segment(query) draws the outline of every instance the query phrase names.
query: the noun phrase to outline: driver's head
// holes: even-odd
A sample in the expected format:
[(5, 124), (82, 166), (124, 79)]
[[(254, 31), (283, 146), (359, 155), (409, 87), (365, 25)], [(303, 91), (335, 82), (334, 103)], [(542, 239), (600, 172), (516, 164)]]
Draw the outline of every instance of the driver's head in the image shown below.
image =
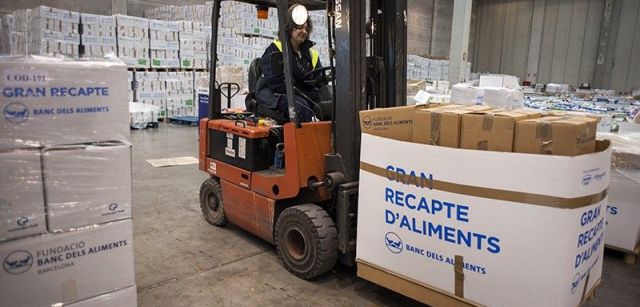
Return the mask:
[(300, 44), (306, 40), (312, 32), (313, 28), (312, 24), (311, 19), (308, 19), (305, 24), (301, 25), (297, 25), (291, 20), (287, 22), (286, 27), (286, 32), (292, 44), (295, 43)]

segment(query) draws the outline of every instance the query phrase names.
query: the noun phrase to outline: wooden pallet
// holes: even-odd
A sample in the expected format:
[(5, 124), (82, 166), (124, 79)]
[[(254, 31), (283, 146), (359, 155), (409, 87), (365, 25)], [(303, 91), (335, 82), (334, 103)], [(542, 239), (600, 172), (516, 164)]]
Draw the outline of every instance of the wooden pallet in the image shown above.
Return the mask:
[(625, 263), (630, 264), (637, 264), (640, 257), (640, 243), (638, 243), (638, 244), (634, 249), (633, 251), (628, 251), (630, 250), (623, 249), (608, 245), (605, 245), (605, 247), (611, 250), (613, 250), (621, 252), (624, 254), (624, 259)]
[[(433, 306), (470, 307), (478, 307), (483, 305), (466, 299), (461, 297), (453, 296), (452, 294), (437, 288), (412, 279), (406, 278), (372, 264), (366, 262), (358, 259), (357, 264), (357, 276), (401, 294), (422, 303)], [(591, 290), (585, 294), (583, 300), (578, 304), (581, 305), (595, 297), (596, 289), (601, 285), (601, 280), (597, 280)]]
[(176, 68), (178, 67), (167, 68), (153, 67), (155, 68), (147, 67), (128, 67), (129, 72), (130, 71), (147, 72), (172, 72), (189, 71), (204, 72), (208, 72), (209, 70), (205, 68)]

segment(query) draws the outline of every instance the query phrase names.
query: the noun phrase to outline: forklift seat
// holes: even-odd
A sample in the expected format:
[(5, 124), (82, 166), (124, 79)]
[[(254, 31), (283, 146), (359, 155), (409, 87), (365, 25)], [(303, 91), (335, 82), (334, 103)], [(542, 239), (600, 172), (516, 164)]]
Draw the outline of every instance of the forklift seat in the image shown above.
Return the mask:
[(249, 67), (248, 74), (248, 87), (249, 91), (245, 99), (245, 106), (247, 111), (250, 112), (255, 113), (257, 108), (257, 101), (256, 94), (258, 79), (262, 76), (261, 63), (261, 58), (259, 57), (252, 61)]

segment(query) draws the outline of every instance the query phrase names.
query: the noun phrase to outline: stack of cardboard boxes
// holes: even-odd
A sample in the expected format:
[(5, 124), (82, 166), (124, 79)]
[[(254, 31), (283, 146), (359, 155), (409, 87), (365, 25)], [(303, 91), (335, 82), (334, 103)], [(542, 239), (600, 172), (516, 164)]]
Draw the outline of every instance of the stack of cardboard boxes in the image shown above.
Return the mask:
[(166, 84), (167, 110), (167, 116), (180, 115), (195, 115), (194, 106), (194, 93), (193, 72), (167, 72)]
[[(4, 306), (37, 306), (75, 303), (84, 307), (97, 299), (122, 301), (124, 306), (135, 306), (131, 210), (131, 145), (127, 142), (129, 134), (126, 89), (126, 68), (123, 64), (100, 62), (71, 62), (53, 58), (6, 58), (0, 62), (0, 70), (5, 77), (0, 82), (3, 93), (11, 99), (0, 100), (4, 115), (0, 120), (0, 169), (3, 175), (0, 181), (0, 258), (4, 269), (0, 271), (0, 295)], [(30, 78), (14, 78), (26, 71), (30, 72)]]
[(149, 20), (142, 18), (123, 15), (116, 15), (117, 35), (118, 57), (130, 67), (136, 67), (145, 68), (150, 67), (149, 52)]
[(81, 37), (82, 53), (84, 57), (100, 57), (109, 54), (117, 55), (116, 28), (116, 20), (115, 16), (106, 16), (81, 13), (82, 33)]
[(433, 105), (426, 105), (360, 111), (361, 142), (357, 248), (358, 275), (430, 305), (452, 305), (472, 303), (491, 306), (577, 306), (586, 300), (599, 284), (602, 271), (611, 150), (609, 141), (595, 141), (597, 119), (586, 117), (548, 117), (536, 111), (518, 109), (506, 111), (485, 106)]
[(73, 58), (79, 58), (80, 33), (79, 35), (80, 13), (43, 6), (39, 6), (32, 10), (29, 22), (28, 41), (28, 52), (31, 54), (45, 55), (50, 54), (61, 54)]
[(204, 23), (187, 21), (179, 21), (180, 31), (180, 66), (183, 68), (193, 68), (202, 69), (207, 68), (207, 44)]
[(135, 97), (136, 97), (135, 101), (156, 106), (160, 108), (159, 117), (166, 117), (167, 101), (167, 95), (166, 86), (167, 72), (135, 72)]
[(179, 36), (180, 26), (178, 22), (155, 20), (151, 19), (149, 22), (149, 33), (150, 37), (149, 41), (150, 45), (149, 45), (151, 65), (152, 68), (180, 68), (179, 49)]

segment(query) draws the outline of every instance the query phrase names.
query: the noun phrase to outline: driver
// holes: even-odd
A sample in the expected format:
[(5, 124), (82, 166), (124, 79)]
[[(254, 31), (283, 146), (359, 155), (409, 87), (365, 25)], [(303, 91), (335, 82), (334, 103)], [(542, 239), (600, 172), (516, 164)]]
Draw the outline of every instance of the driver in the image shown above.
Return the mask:
[[(311, 47), (316, 44), (308, 38), (313, 28), (310, 18), (302, 25), (296, 25), (290, 17), (285, 27), (286, 35), (289, 39), (293, 61), (292, 70), (294, 87), (301, 91), (302, 95), (296, 91), (294, 98), (298, 123), (309, 122), (313, 119), (315, 101), (319, 100), (319, 93), (313, 86), (304, 82), (303, 77), (317, 67), (322, 67), (319, 61), (319, 53)], [(274, 57), (273, 53), (282, 53), (282, 43), (276, 39), (266, 48), (261, 60), (263, 77), (258, 80), (256, 94), (258, 115), (272, 118), (281, 123), (289, 121), (289, 116), (286, 92), (284, 69), (277, 69), (276, 65), (282, 66), (281, 60), (275, 63), (276, 59), (282, 59), (282, 55)]]

